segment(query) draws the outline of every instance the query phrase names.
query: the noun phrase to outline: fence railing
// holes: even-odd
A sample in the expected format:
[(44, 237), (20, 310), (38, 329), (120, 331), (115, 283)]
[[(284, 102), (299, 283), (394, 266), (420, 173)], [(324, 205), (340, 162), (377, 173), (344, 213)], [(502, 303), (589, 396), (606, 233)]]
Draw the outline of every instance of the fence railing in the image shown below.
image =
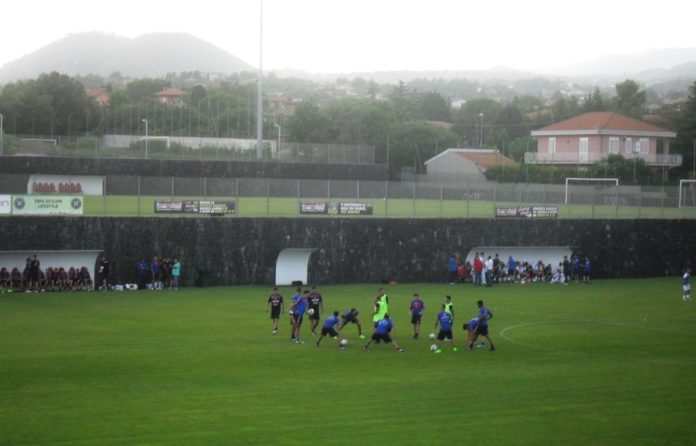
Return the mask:
[[(74, 157), (83, 157), (202, 160), (245, 161), (257, 159), (257, 141), (246, 139), (202, 137), (123, 135), (110, 134), (105, 136), (51, 135), (4, 135), (4, 155), (32, 155)], [(365, 145), (296, 143), (274, 140), (263, 140), (261, 154), (263, 160), (294, 163), (341, 164), (375, 164), (375, 146)]]
[[(218, 199), (235, 200), (237, 217), (252, 217), (301, 216), (300, 207), (303, 202), (324, 202), (331, 205), (347, 202), (368, 203), (375, 217), (454, 218), (494, 218), (497, 206), (557, 206), (559, 218), (696, 218), (696, 189), (685, 189), (680, 207), (679, 187), (670, 186), (659, 187), (596, 185), (569, 185), (567, 205), (565, 188), (561, 185), (481, 183), (458, 184), (407, 182), (289, 179), (116, 176), (105, 176), (103, 182), (104, 195), (84, 196), (84, 214), (92, 216), (159, 216), (153, 208), (156, 199)], [(34, 190), (29, 183), (29, 175), (0, 174), (0, 195), (19, 195)]]
[[(608, 154), (586, 153), (587, 154), (571, 153), (554, 153), (526, 152), (524, 156), (525, 163), (530, 164), (594, 164), (607, 159)], [(655, 166), (676, 167), (682, 165), (682, 155), (678, 154), (639, 154), (631, 153), (627, 154), (621, 153), (619, 154), (628, 160), (641, 159), (648, 165)]]

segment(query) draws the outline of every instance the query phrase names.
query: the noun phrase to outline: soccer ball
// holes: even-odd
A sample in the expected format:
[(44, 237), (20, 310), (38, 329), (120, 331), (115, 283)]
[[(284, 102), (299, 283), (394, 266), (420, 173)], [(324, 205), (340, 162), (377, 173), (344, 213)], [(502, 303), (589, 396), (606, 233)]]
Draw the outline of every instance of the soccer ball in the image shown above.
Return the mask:
[(434, 333), (430, 333), (428, 336), (428, 338), (432, 340), (433, 339), (435, 339), (436, 335)]
[(344, 347), (345, 346), (348, 344), (348, 340), (347, 339), (343, 339), (340, 341), (340, 345)]
[(314, 309), (310, 308), (308, 311), (308, 314), (311, 315), (309, 316), (314, 315), (315, 311)]
[(437, 351), (438, 350), (438, 346), (435, 344), (434, 344), (430, 346), (430, 350), (433, 352)]

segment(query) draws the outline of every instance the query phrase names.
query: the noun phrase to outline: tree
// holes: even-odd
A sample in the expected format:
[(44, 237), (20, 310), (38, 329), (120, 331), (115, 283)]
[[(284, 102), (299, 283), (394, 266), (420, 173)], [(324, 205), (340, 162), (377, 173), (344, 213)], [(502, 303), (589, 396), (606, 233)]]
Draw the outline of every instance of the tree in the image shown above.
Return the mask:
[(200, 101), (204, 99), (207, 95), (207, 91), (204, 86), (200, 85), (196, 85), (192, 88), (189, 101), (192, 106), (196, 107), (199, 105)]
[(443, 96), (436, 92), (431, 92), (427, 93), (421, 94), (418, 100), (418, 105), (421, 113), (427, 120), (438, 121), (451, 122), (452, 118), (449, 103)]
[(137, 79), (127, 84), (126, 91), (131, 102), (136, 103), (154, 99), (154, 94), (158, 92), (170, 87), (171, 85), (169, 81), (162, 79), (156, 79), (147, 78), (143, 79)]
[(329, 121), (327, 117), (323, 115), (319, 107), (316, 104), (306, 101), (299, 104), (296, 108), (295, 113), (287, 122), (287, 127), (288, 137), (292, 140), (298, 142), (313, 142), (320, 143), (329, 142)]
[(615, 99), (616, 109), (619, 113), (636, 118), (640, 118), (642, 116), (644, 107), (646, 102), (646, 91), (640, 91), (639, 86), (635, 81), (628, 79), (623, 82), (615, 84), (615, 87), (617, 95)]
[(583, 107), (583, 112), (599, 112), (606, 111), (606, 106), (603, 98), (599, 89), (599, 87), (595, 87), (592, 93), (587, 96), (585, 103)]
[(689, 95), (687, 101), (683, 104), (680, 112), (676, 118), (677, 136), (676, 140), (672, 148), (672, 152), (681, 154), (683, 157), (683, 162), (681, 166), (675, 169), (675, 172), (682, 177), (693, 177), (694, 153), (694, 148), (696, 145), (696, 80), (689, 88)]

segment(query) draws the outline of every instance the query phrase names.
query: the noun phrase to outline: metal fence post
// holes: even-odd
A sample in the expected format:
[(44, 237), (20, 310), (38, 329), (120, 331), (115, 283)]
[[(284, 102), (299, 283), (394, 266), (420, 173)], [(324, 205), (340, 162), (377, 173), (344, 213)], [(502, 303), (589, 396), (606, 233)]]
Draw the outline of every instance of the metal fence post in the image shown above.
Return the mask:
[(412, 208), (412, 217), (415, 217), (416, 213), (416, 183), (417, 182), (413, 181), (413, 189)]
[(239, 188), (239, 178), (235, 178), (235, 193), (236, 201), (235, 205), (236, 211), (236, 215), (240, 215)]
[(442, 218), (443, 216), (443, 201), (444, 195), (443, 197), (444, 187), (442, 183), (440, 185), (440, 192), (439, 211), (439, 217)]
[(137, 215), (140, 216), (141, 214), (141, 178), (139, 175), (137, 178), (137, 190), (138, 194), (137, 199)]
[(388, 215), (389, 192), (389, 182), (387, 179), (385, 186), (384, 208), (384, 216), (387, 217)]

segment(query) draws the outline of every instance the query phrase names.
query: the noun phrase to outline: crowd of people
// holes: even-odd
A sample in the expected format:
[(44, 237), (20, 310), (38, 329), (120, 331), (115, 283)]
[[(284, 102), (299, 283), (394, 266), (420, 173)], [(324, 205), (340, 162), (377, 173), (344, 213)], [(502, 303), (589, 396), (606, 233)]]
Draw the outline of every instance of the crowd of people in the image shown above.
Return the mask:
[(138, 289), (161, 290), (165, 289), (178, 290), (179, 286), (181, 271), (181, 262), (176, 258), (160, 257), (154, 256), (152, 260), (148, 262), (144, 257), (136, 262), (136, 269), (138, 277)]
[[(358, 317), (360, 313), (357, 308), (352, 308), (342, 313), (337, 310), (328, 315), (321, 326), (321, 331), (317, 333), (321, 319), (321, 314), (324, 310), (324, 298), (315, 286), (310, 289), (297, 288), (288, 308), (290, 318), (290, 338), (293, 343), (304, 344), (301, 334), (303, 320), (306, 314), (310, 321), (310, 331), (312, 336), (318, 339), (314, 342), (318, 348), (323, 340), (327, 336), (336, 340), (340, 349), (344, 349), (347, 343), (341, 332), (348, 325), (356, 325), (359, 340), (365, 338), (362, 325)], [(363, 348), (367, 351), (373, 343), (391, 344), (399, 353), (405, 351), (392, 336), (395, 325), (389, 313), (389, 299), (383, 287), (379, 288), (374, 300), (374, 307), (371, 314), (372, 324), (372, 334)], [(452, 346), (452, 351), (457, 352), (458, 348), (454, 338), (454, 306), (450, 295), (446, 295), (436, 316), (434, 328), (438, 334), (432, 333), (428, 337), (434, 342), (430, 349), (435, 353), (442, 353), (442, 343), (446, 341)], [(466, 334), (466, 348), (472, 350), (480, 336), (484, 337), (489, 343), (491, 352), (496, 350), (488, 331), (488, 322), (494, 316), (480, 299), (476, 316), (461, 326)], [(279, 322), (285, 310), (284, 299), (276, 286), (267, 300), (266, 311), (270, 315), (273, 325), (272, 334), (277, 335), (279, 331)], [(413, 330), (413, 339), (419, 339), (422, 321), (426, 306), (424, 301), (418, 293), (414, 293), (409, 308)], [(486, 345), (482, 341), (477, 348), (481, 348)]]
[(470, 282), (476, 286), (493, 286), (493, 284), (507, 282), (524, 284), (528, 283), (545, 282), (555, 284), (567, 284), (573, 281), (576, 282), (589, 283), (592, 270), (592, 262), (588, 256), (573, 255), (571, 259), (567, 256), (555, 266), (550, 262), (546, 263), (542, 260), (532, 261), (515, 259), (510, 255), (507, 260), (501, 259), (498, 253), (486, 256), (484, 252), (475, 252), (473, 260), (462, 260), (461, 256), (453, 255), (449, 258), (448, 268), (448, 280), (451, 285)]
[(29, 292), (62, 291), (72, 291), (91, 290), (93, 286), (91, 274), (86, 266), (72, 266), (68, 267), (58, 266), (49, 266), (45, 269), (41, 267), (41, 263), (37, 256), (27, 257), (23, 270), (16, 266), (10, 268), (4, 267), (0, 268), (0, 292), (12, 292), (16, 291)]

